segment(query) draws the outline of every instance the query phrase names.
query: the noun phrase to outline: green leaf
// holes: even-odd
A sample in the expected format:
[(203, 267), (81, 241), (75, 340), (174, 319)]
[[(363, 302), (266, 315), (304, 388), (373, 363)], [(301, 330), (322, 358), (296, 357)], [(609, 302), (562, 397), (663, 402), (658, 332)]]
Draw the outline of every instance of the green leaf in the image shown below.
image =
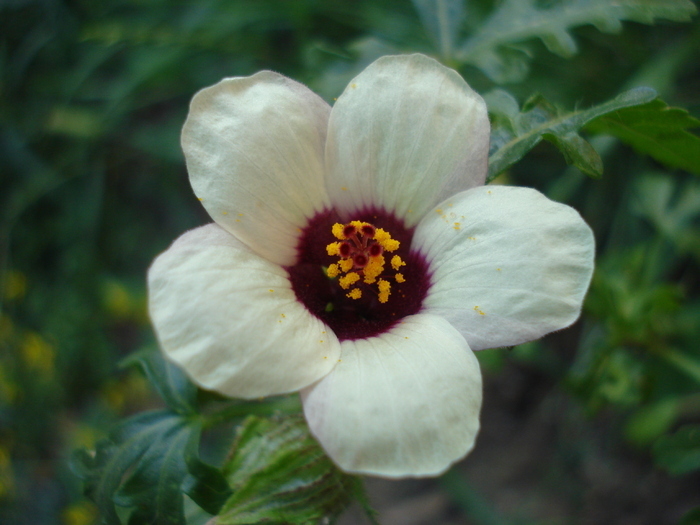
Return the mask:
[(85, 481), (85, 494), (96, 503), (100, 510), (103, 522), (109, 525), (121, 524), (115, 505), (131, 509), (132, 513), (128, 523), (156, 523), (166, 525), (185, 525), (181, 485), (188, 472), (184, 452), (187, 444), (202, 431), (198, 420), (188, 419), (169, 411), (153, 411), (140, 414), (125, 421), (105, 440), (99, 444), (94, 454), (84, 450), (76, 451), (73, 458), (74, 471)]
[(223, 470), (234, 492), (216, 519), (217, 525), (238, 525), (264, 523), (315, 524), (325, 517), (333, 518), (346, 508), (353, 496), (357, 497), (357, 479), (343, 473), (333, 464), (310, 434), (303, 417), (297, 416), (278, 418), (262, 418), (250, 416), (239, 428), (229, 459)]
[(682, 427), (674, 434), (670, 436), (665, 436), (661, 438), (656, 442), (653, 450), (656, 463), (658, 464), (674, 475), (679, 475), (700, 469), (700, 425), (687, 425)]
[(203, 462), (199, 456), (200, 433), (193, 433), (185, 449), (185, 460), (189, 473), (184, 481), (183, 490), (189, 497), (203, 509), (213, 515), (217, 514), (232, 492), (224, 476), (220, 470)]
[(456, 37), (464, 16), (464, 7), (463, 0), (413, 0), (413, 3), (417, 10), (424, 26), (437, 43), (440, 54), (443, 59), (448, 60), (452, 54)]
[(577, 52), (577, 46), (569, 31), (574, 27), (591, 24), (603, 32), (619, 32), (623, 19), (652, 25), (657, 17), (675, 21), (688, 21), (697, 10), (690, 0), (618, 0), (614, 2), (607, 0), (562, 0), (549, 7), (540, 7), (537, 0), (507, 0), (502, 2), (476, 33), (466, 40), (455, 55), (458, 61), (474, 65), (498, 83), (522, 81), (528, 70), (529, 53), (515, 50), (513, 44), (536, 38), (541, 39), (550, 51), (568, 58)]
[(146, 349), (131, 355), (122, 361), (121, 367), (129, 366), (136, 364), (140, 366), (150, 383), (156, 390), (168, 407), (178, 414), (187, 415), (192, 415), (196, 413), (197, 387), (191, 383), (182, 370), (175, 365), (165, 360), (160, 350)]
[(512, 96), (503, 90), (495, 90), (489, 93), (485, 97), (492, 119), (491, 150), (489, 160), (489, 174), (487, 180), (491, 180), (514, 164), (543, 139), (547, 140), (559, 148), (568, 163), (572, 164), (588, 175), (599, 178), (602, 174), (602, 161), (591, 145), (578, 135), (578, 131), (587, 123), (594, 119), (623, 108), (644, 104), (655, 98), (656, 94), (654, 90), (647, 88), (637, 88), (621, 94), (612, 100), (586, 110), (564, 111), (558, 108), (539, 95), (533, 97), (525, 103), (521, 111)]
[(688, 132), (687, 129), (700, 127), (700, 120), (693, 118), (684, 109), (669, 107), (662, 100), (656, 99), (646, 104), (627, 108), (599, 117), (587, 124), (586, 129), (591, 132), (613, 135), (643, 154), (648, 154), (656, 160), (672, 168), (679, 168), (700, 175), (700, 137)]

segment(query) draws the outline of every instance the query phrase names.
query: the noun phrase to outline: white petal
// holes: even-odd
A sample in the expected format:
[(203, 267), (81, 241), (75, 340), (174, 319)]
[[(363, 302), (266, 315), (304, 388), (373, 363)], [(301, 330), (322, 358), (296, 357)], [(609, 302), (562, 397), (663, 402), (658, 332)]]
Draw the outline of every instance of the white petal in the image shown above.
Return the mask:
[(479, 426), (479, 412), (482, 398), (481, 379), (478, 362), (461, 335), (443, 318), (425, 314), (406, 317), (395, 329), (378, 337), (343, 342), (341, 360), (333, 371), (317, 383), (302, 391), (304, 411), (311, 430), (331, 458), (344, 470), (348, 472), (390, 477), (427, 476), (439, 475), (472, 449)]
[(409, 226), (415, 225), (428, 209), (454, 193), (483, 184), (487, 168), (489, 125), (485, 103), (456, 72), (423, 55), (383, 57), (372, 64), (351, 82), (334, 105), (329, 123), (326, 162), (328, 173), (328, 190), (336, 209), (348, 219), (356, 211), (371, 207), (378, 207), (393, 212)]
[(279, 264), (290, 265), (295, 261), (299, 227), (303, 228), (310, 217), (329, 206), (323, 180), (323, 154), (330, 106), (304, 86), (276, 73), (264, 71), (250, 77), (226, 79), (197, 93), (193, 99), (181, 139), (191, 183), (195, 193), (211, 216), (217, 223), (266, 258)]
[(425, 254), (430, 264), (432, 285), (423, 305), (427, 311), (446, 317), (464, 336), (473, 350), (518, 344), (538, 338), (552, 331), (567, 327), (577, 319), (592, 275), (594, 259), (594, 240), (591, 230), (574, 209), (550, 200), (533, 189), (500, 186), (487, 186), (466, 191), (442, 203), (422, 220), (414, 234), (413, 247)]
[(185, 233), (165, 252), (155, 260), (149, 271), (149, 310), (160, 344), (167, 357), (183, 368), (199, 386), (234, 397), (251, 398), (295, 391), (323, 377), (335, 365), (340, 353), (340, 345), (334, 334), (298, 302), (283, 268), (263, 259), (218, 226), (211, 224)]

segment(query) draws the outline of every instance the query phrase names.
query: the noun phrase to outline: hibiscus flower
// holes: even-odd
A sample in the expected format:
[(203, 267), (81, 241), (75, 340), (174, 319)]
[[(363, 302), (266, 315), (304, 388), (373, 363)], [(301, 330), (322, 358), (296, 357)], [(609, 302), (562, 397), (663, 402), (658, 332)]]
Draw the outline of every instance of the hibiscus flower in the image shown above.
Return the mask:
[(263, 71), (249, 77), (228, 78), (195, 94), (181, 137), (192, 188), (215, 223), (187, 232), (155, 260), (149, 272), (149, 309), (163, 353), (202, 387), (233, 397), (248, 399), (299, 391), (310, 430), (333, 460), (347, 472), (393, 477), (438, 475), (471, 450), (478, 430), (482, 393), (480, 369), (473, 350), (521, 344), (575, 322), (593, 269), (594, 244), (591, 231), (573, 208), (551, 201), (533, 189), (485, 185), (490, 127), (483, 99), (454, 71), (423, 55), (381, 57), (352, 81), (332, 107), (306, 87), (275, 72)]

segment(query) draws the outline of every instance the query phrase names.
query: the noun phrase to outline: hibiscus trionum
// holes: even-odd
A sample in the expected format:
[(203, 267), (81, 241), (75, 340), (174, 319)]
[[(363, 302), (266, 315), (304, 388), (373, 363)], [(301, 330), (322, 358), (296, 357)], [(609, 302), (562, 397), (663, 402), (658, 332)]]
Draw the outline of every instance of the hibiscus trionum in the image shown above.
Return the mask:
[(250, 399), (299, 391), (310, 430), (336, 464), (345, 471), (391, 477), (438, 475), (473, 449), (478, 430), (482, 395), (481, 375), (474, 351), (524, 343), (575, 322), (593, 270), (594, 243), (591, 231), (575, 210), (528, 188), (485, 186), (490, 132), (485, 102), (457, 73), (426, 56), (383, 56), (354, 78), (332, 107), (306, 87), (270, 70), (247, 77), (228, 78), (195, 94), (182, 134), (182, 144), (194, 193), (215, 222), (185, 233), (155, 260), (149, 272), (149, 310), (162, 351), (200, 386), (233, 397)]

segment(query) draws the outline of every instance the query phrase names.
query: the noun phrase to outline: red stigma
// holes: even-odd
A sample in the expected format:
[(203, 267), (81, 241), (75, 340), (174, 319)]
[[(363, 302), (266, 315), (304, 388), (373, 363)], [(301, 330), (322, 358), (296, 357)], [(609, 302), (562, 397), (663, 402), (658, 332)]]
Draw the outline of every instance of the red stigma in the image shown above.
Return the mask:
[(364, 268), (367, 264), (369, 261), (368, 257), (362, 253), (359, 253), (354, 256), (353, 261), (355, 269), (356, 268)]
[(369, 255), (375, 257), (380, 255), (383, 253), (383, 249), (381, 245), (377, 244), (374, 244), (369, 247)]
[(375, 234), (375, 229), (372, 225), (366, 224), (362, 226), (361, 230), (363, 235), (369, 238), (373, 238)]
[(352, 253), (352, 248), (350, 244), (346, 242), (342, 242), (344, 243), (341, 243), (339, 249), (339, 253), (342, 258), (349, 258)]
[(351, 237), (356, 234), (357, 230), (355, 226), (351, 224), (349, 224), (344, 227), (343, 231), (343, 235), (347, 238)]

